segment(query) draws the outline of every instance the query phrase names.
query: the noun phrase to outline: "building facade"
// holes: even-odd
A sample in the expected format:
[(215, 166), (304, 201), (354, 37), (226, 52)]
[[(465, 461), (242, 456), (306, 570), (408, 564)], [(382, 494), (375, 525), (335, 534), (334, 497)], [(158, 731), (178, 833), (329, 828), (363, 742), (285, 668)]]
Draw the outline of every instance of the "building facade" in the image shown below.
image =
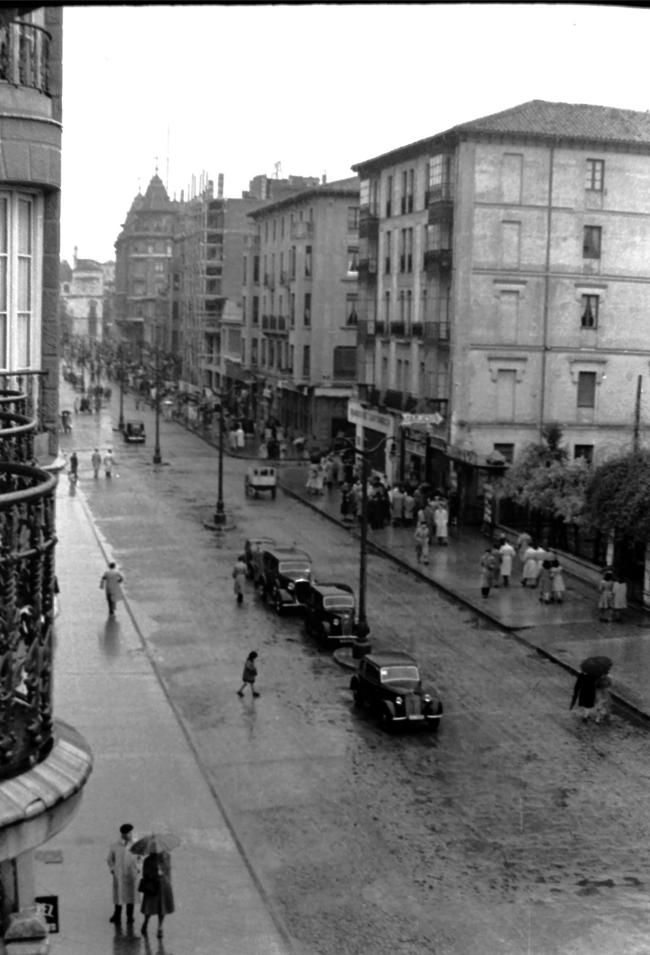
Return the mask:
[(5, 7), (0, 12), (0, 104), (2, 111), (2, 136), (0, 140), (0, 252), (3, 280), (0, 292), (0, 473), (0, 671), (3, 677), (0, 698), (0, 932), (6, 929), (9, 915), (34, 904), (33, 851), (65, 827), (78, 807), (93, 764), (89, 746), (73, 728), (53, 718), (54, 593), (55, 585), (55, 476), (34, 461), (46, 464), (58, 447), (58, 326), (61, 124), (62, 9), (55, 7), (32, 9)]
[(107, 292), (107, 278), (110, 284), (111, 271), (115, 274), (111, 263), (102, 263), (89, 259), (79, 259), (75, 247), (72, 267), (62, 262), (62, 274), (60, 291), (62, 307), (67, 320), (69, 335), (89, 338), (99, 343), (105, 339), (105, 307)]
[(244, 366), (254, 375), (255, 384), (251, 386), (251, 416), (262, 423), (273, 418), (289, 431), (327, 448), (339, 432), (348, 432), (347, 404), (355, 386), (356, 366), (359, 183), (356, 177), (302, 190), (293, 195), (267, 203), (250, 215), (255, 227), (244, 253), (242, 304), (244, 316), (242, 347)]
[(446, 488), (457, 486), (468, 505), (477, 502), (495, 464), (511, 461), (527, 443), (538, 441), (545, 423), (560, 422), (571, 455), (598, 461), (629, 443), (637, 380), (650, 369), (650, 342), (641, 320), (650, 302), (650, 118), (649, 114), (602, 107), (535, 101), (465, 124), (354, 166), (361, 179), (359, 349), (360, 400), (351, 404), (351, 417), (362, 432), (366, 415), (381, 415), (383, 433), (394, 438), (400, 450), (400, 476), (416, 476)]

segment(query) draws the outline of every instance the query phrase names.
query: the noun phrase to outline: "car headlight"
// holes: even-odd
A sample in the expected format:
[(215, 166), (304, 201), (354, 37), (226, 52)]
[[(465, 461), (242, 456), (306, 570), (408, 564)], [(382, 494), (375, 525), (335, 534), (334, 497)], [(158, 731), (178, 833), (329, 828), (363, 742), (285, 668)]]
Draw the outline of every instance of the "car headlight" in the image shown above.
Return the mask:
[(395, 703), (397, 706), (401, 706), (403, 703), (404, 702), (402, 697), (401, 696), (397, 696), (395, 699)]
[(287, 590), (290, 592), (293, 592), (295, 588), (295, 586), (293, 582), (289, 582), (287, 586)]
[(338, 624), (339, 626), (340, 622), (339, 618), (335, 617), (332, 620), (333, 625), (337, 626)]
[(423, 702), (426, 703), (432, 703), (432, 697), (428, 694), (424, 694), (422, 698)]

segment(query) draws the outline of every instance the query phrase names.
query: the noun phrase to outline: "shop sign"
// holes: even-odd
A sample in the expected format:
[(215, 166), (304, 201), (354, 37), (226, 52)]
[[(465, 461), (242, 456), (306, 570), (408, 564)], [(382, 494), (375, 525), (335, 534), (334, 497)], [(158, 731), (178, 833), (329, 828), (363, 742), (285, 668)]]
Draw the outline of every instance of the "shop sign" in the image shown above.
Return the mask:
[(438, 426), (444, 422), (444, 418), (438, 413), (432, 413), (428, 414), (424, 413), (402, 413), (402, 426), (421, 425), (429, 425)]
[(59, 903), (58, 896), (53, 895), (35, 897), (34, 901), (39, 913), (44, 918), (50, 934), (59, 933)]
[(426, 445), (427, 441), (426, 434), (412, 429), (404, 428), (405, 447), (405, 451), (409, 454), (415, 455), (420, 457), (424, 457), (426, 453)]
[(371, 409), (361, 407), (359, 404), (350, 401), (348, 404), (348, 422), (358, 424), (389, 434), (393, 433), (393, 420), (391, 416)]

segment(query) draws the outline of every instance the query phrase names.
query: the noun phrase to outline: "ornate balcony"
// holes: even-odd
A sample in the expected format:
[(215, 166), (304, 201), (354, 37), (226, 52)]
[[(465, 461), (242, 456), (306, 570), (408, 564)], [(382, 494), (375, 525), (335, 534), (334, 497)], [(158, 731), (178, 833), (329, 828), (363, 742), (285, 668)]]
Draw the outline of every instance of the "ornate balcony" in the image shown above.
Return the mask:
[(439, 272), (447, 272), (451, 269), (452, 263), (452, 253), (450, 248), (437, 248), (435, 249), (426, 249), (424, 256), (424, 266), (428, 274)]
[(426, 342), (431, 343), (435, 342), (439, 345), (449, 345), (450, 331), (449, 322), (430, 322), (428, 321), (424, 323), (424, 338)]
[(359, 220), (359, 238), (377, 239), (378, 235), (379, 219), (378, 215), (370, 212), (368, 208), (361, 208)]
[(18, 20), (12, 20), (0, 26), (0, 81), (15, 87), (28, 87), (46, 95), (50, 94), (49, 71), (49, 59), (51, 35), (41, 27)]
[(377, 258), (360, 258), (358, 265), (358, 281), (361, 283), (372, 283), (376, 282), (377, 276)]

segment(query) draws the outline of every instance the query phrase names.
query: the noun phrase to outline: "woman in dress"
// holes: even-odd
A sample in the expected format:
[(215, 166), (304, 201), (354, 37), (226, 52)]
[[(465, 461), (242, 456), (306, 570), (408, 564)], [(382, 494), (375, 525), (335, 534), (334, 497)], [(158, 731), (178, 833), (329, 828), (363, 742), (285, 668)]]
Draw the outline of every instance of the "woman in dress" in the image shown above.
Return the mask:
[(611, 571), (605, 571), (599, 585), (599, 592), (598, 609), (601, 622), (606, 622), (610, 620), (611, 611), (613, 606), (613, 597), (614, 579)]
[(174, 900), (171, 879), (171, 857), (169, 852), (161, 852), (151, 851), (143, 861), (142, 877), (139, 886), (142, 896), (141, 912), (144, 916), (141, 931), (143, 935), (147, 935), (149, 917), (155, 914), (158, 919), (158, 927), (157, 938), (163, 938), (163, 923), (165, 916), (174, 912)]
[(536, 587), (538, 582), (538, 576), (541, 565), (537, 559), (537, 548), (533, 541), (523, 555), (524, 565), (522, 575), (522, 586), (527, 586)]
[(551, 574), (551, 585), (553, 601), (557, 603), (562, 603), (564, 599), (564, 595), (566, 591), (566, 587), (563, 575), (563, 568), (556, 556), (551, 563), (550, 576)]

